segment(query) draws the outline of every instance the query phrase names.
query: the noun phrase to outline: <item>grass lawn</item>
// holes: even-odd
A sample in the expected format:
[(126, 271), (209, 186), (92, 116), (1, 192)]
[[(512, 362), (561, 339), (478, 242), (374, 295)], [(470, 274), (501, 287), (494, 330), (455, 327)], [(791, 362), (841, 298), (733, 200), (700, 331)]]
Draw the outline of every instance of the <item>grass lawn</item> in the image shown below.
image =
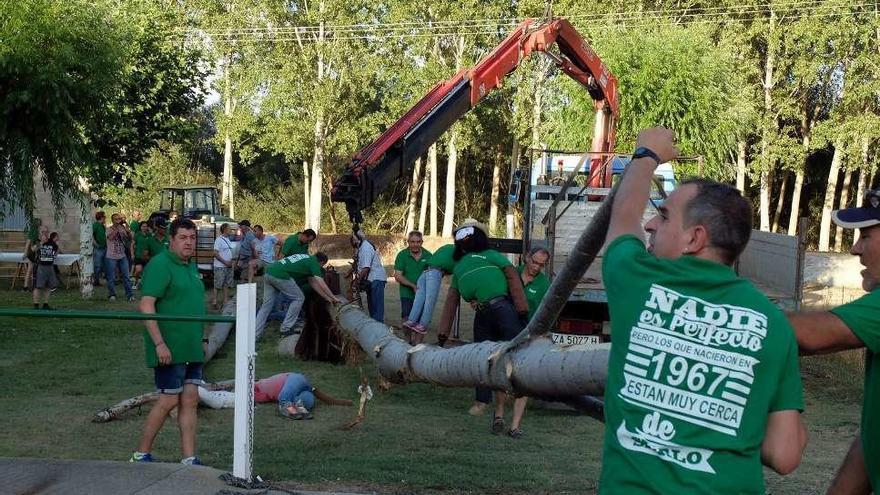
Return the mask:
[[(360, 368), (294, 360), (276, 353), (277, 323), (273, 323), (258, 346), (257, 377), (263, 377), (282, 371), (297, 370), (308, 374), (313, 384), (336, 396), (357, 400), (356, 388), (362, 372), (370, 378), (376, 395), (368, 405), (366, 422), (348, 432), (339, 428), (356, 415), (356, 407), (319, 406), (312, 421), (289, 421), (278, 417), (270, 404), (256, 406), (254, 473), (301, 488), (373, 490), (383, 493), (594, 493), (600, 471), (603, 424), (572, 413), (529, 408), (523, 424), (526, 436), (519, 440), (489, 434), (489, 417), (470, 417), (466, 412), (473, 398), (470, 389), (447, 389), (424, 384), (401, 385), (386, 392), (377, 391), (375, 370), (370, 363)], [(147, 409), (128, 413), (120, 420), (102, 424), (90, 422), (93, 414), (101, 408), (153, 389), (151, 371), (143, 365), (142, 325), (137, 322), (7, 318), (0, 322), (0, 370), (5, 390), (0, 396), (0, 456), (76, 459), (127, 460), (136, 445)], [(804, 359), (802, 364), (808, 407), (805, 417), (810, 431), (810, 443), (804, 462), (794, 475), (783, 478), (767, 473), (769, 493), (822, 493), (857, 429), (860, 409), (862, 376), (852, 356)], [(199, 452), (205, 464), (231, 470), (233, 410), (199, 409)], [(84, 302), (75, 290), (54, 294), (52, 304), (60, 308), (116, 311), (136, 309), (134, 304), (101, 300)], [(209, 381), (233, 378), (235, 341), (233, 336), (205, 369)], [(180, 458), (176, 426), (169, 422), (160, 434), (153, 453), (160, 459), (175, 462)], [(399, 322), (396, 285), (388, 284), (386, 313), (389, 323)], [(0, 291), (5, 306), (30, 307), (28, 293)], [(468, 338), (470, 315), (465, 311), (463, 337)]]

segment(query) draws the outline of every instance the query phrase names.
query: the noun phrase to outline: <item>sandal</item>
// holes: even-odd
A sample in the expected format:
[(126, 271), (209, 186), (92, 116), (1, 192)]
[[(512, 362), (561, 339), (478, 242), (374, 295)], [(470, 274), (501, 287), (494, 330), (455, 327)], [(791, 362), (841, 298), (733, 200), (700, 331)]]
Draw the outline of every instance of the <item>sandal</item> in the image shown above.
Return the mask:
[(514, 428), (516, 429), (511, 429), (507, 431), (508, 436), (512, 438), (513, 439), (520, 439), (524, 434), (524, 432), (519, 428)]
[(493, 434), (499, 434), (503, 432), (505, 428), (505, 422), (503, 417), (494, 416), (491, 424), (490, 429)]

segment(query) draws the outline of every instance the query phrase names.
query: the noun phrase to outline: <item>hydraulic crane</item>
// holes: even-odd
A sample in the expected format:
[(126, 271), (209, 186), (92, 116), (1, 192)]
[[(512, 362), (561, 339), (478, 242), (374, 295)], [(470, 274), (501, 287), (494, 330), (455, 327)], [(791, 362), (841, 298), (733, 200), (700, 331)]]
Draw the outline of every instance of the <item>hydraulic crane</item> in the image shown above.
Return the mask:
[[(356, 154), (344, 173), (334, 184), (331, 194), (332, 201), (345, 203), (351, 221), (357, 226), (362, 220), (361, 211), (371, 205), (379, 194), (391, 184), (412, 172), (414, 162), (456, 121), (476, 105), (492, 90), (501, 86), (503, 78), (517, 68), (523, 59), (535, 52), (542, 52), (553, 60), (558, 68), (584, 86), (594, 101), (596, 113), (591, 152), (613, 152), (615, 140), (615, 126), (618, 114), (617, 81), (590, 46), (568, 21), (562, 18), (553, 18), (548, 20), (526, 19), (490, 53), (471, 68), (462, 70), (449, 79), (434, 86), (424, 97), (374, 141)], [(610, 166), (604, 174), (590, 174), (595, 187), (609, 184), (611, 173)], [(593, 158), (590, 170), (597, 170), (601, 158)], [(554, 44), (558, 46), (559, 53), (550, 51)]]

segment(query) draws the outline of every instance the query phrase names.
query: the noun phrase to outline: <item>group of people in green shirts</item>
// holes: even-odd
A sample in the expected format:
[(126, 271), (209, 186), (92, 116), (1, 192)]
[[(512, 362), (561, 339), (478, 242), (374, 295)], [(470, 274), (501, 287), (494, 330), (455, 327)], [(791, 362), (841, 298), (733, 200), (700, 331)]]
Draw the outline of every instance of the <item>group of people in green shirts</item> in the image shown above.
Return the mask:
[[(106, 224), (106, 213), (98, 210), (95, 214), (95, 220), (92, 225), (93, 253), (93, 285), (99, 285), (102, 273), (107, 283), (109, 299), (115, 299), (115, 287), (118, 278), (123, 283), (129, 300), (133, 300), (133, 290), (138, 288), (141, 274), (148, 261), (168, 248), (169, 240), (167, 233), (168, 223), (164, 218), (158, 218), (152, 223), (140, 220), (140, 211), (135, 211), (131, 222), (127, 223), (124, 216), (120, 213), (113, 214), (109, 230)], [(134, 283), (131, 282), (130, 275), (134, 278)]]
[[(531, 250), (518, 267), (514, 267), (507, 257), (488, 247), (488, 227), (472, 219), (466, 219), (454, 232), (455, 243), (441, 246), (434, 254), (422, 247), (423, 237), (417, 230), (409, 233), (406, 247), (397, 254), (394, 266), (394, 278), (399, 282), (403, 326), (411, 331), (410, 342), (414, 344), (423, 342), (439, 293), (442, 276), (452, 274), (451, 284), (438, 331), (438, 345), (444, 345), (451, 330), (452, 315), (456, 313), (460, 298), (464, 298), (476, 310), (473, 327), (475, 342), (510, 340), (522, 330), (537, 308), (551, 284), (543, 269), (549, 258), (549, 251), (540, 247)], [(510, 429), (505, 429), (504, 412), (506, 397), (505, 392), (495, 392), (495, 407), (490, 430), (497, 435), (505, 431), (512, 438), (519, 438), (524, 434), (520, 426), (527, 400), (526, 396), (515, 398)], [(483, 415), (491, 400), (492, 391), (482, 388), (476, 388), (475, 403), (469, 411), (472, 415)]]

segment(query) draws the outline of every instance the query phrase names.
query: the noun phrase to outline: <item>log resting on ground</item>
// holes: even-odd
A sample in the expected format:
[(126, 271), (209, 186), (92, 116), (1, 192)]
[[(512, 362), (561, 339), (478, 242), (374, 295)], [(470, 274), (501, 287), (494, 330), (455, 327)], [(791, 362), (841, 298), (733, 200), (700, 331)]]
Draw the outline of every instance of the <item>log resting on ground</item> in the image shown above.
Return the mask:
[(448, 349), (422, 344), (414, 347), (395, 335), (388, 326), (372, 319), (354, 304), (348, 304), (341, 307), (336, 314), (338, 328), (353, 337), (375, 362), (382, 376), (394, 383), (425, 382), (448, 387), (471, 387), (480, 386), (527, 396), (556, 399), (583, 395), (600, 396), (604, 393), (609, 347), (589, 348), (583, 346), (559, 347), (545, 337), (539, 337), (501, 354), (496, 365), (490, 367), (489, 357), (507, 346), (508, 342), (479, 342)]

